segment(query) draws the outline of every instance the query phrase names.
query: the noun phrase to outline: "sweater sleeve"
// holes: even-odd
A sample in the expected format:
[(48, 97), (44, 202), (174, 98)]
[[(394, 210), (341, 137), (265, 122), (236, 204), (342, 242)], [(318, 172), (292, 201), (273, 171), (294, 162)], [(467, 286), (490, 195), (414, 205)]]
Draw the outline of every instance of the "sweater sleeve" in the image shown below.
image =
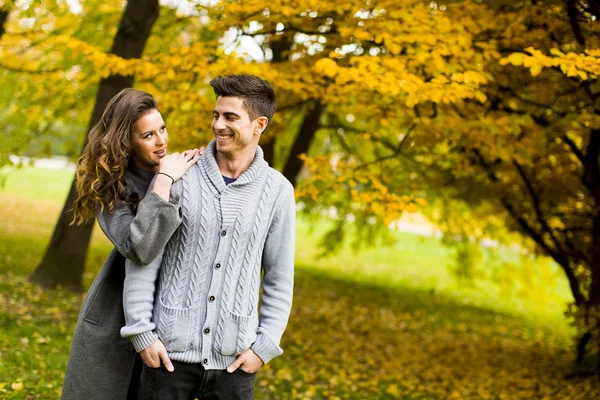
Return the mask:
[(263, 292), (261, 302), (256, 341), (251, 345), (251, 349), (258, 355), (265, 364), (275, 357), (284, 353), (279, 345), (287, 324), (291, 310), (293, 293), (295, 240), (295, 220), (296, 212), (293, 187), (288, 181), (279, 196), (266, 240), (262, 259), (264, 273), (262, 283)]
[(97, 213), (98, 223), (105, 234), (123, 256), (133, 261), (137, 264), (147, 264), (154, 260), (166, 244), (181, 222), (181, 210), (176, 198), (172, 197), (170, 201), (165, 201), (152, 190), (154, 179), (148, 192), (138, 205), (136, 214), (125, 204), (120, 204), (110, 213), (106, 210), (100, 212), (99, 207)]
[(153, 314), (156, 286), (156, 280), (158, 276), (162, 260), (164, 249), (161, 249), (158, 256), (151, 262), (147, 265), (138, 265), (133, 261), (128, 259), (125, 263), (125, 269), (126, 273), (124, 282), (123, 297), (123, 308), (126, 326), (122, 327), (120, 332), (122, 337), (130, 339), (136, 351), (139, 352), (158, 340), (158, 336), (155, 330), (155, 325), (153, 321)]

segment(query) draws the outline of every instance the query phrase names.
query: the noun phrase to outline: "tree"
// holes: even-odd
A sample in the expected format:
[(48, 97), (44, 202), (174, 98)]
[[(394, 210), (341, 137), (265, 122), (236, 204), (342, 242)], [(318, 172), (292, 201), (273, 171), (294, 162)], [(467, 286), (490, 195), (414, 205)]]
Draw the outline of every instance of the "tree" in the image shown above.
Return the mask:
[[(78, 155), (96, 94), (98, 81), (92, 63), (84, 56), (65, 50), (65, 38), (69, 37), (91, 42), (109, 50), (123, 9), (120, 3), (115, 5), (113, 1), (104, 1), (101, 6), (95, 1), (85, 2), (83, 8), (73, 10), (64, 2), (42, 0), (32, 6), (26, 2), (18, 2), (14, 4), (0, 48), (0, 78), (4, 89), (0, 94), (0, 128), (3, 132), (3, 139), (0, 145), (0, 167), (10, 163), (8, 155), (23, 155), (31, 157), (48, 156), (52, 154), (63, 154), (75, 159)], [(102, 10), (102, 14), (96, 13), (98, 8)], [(95, 28), (104, 24), (104, 29)]]
[[(214, 98), (208, 85), (209, 77), (231, 73), (254, 73), (272, 81), (278, 94), (278, 115), (269, 128), (265, 143), (269, 156), (292, 182), (300, 181), (296, 196), (313, 212), (334, 207), (339, 217), (338, 234), (352, 218), (368, 240), (373, 232), (382, 231), (402, 214), (438, 197), (468, 205), (473, 215), (482, 216), (467, 226), (438, 221), (449, 235), (473, 241), (497, 232), (501, 225), (520, 235), (522, 249), (554, 257), (570, 282), (578, 324), (585, 332), (594, 329), (597, 298), (597, 209), (596, 200), (598, 105), (597, 63), (599, 43), (595, 0), (574, 6), (572, 1), (545, 2), (496, 0), (485, 6), (472, 1), (449, 1), (443, 5), (413, 1), (408, 2), (355, 0), (325, 3), (313, 0), (303, 2), (248, 0), (223, 2), (213, 7), (198, 6), (196, 12), (209, 22), (198, 25), (183, 17), (175, 18), (181, 33), (173, 46), (154, 51), (142, 59), (125, 60), (105, 53), (96, 45), (81, 41), (69, 41), (70, 50), (88, 56), (97, 69), (109, 74), (135, 72), (137, 84), (157, 95), (171, 130), (179, 133), (169, 143), (180, 148), (203, 143), (211, 136), (208, 125)], [(224, 49), (219, 39), (233, 27), (239, 41), (252, 39), (265, 54), (260, 61)], [(514, 241), (514, 234), (501, 239)]]
[[(468, 203), (474, 209), (483, 208), (528, 240), (522, 244), (531, 251), (550, 256), (561, 266), (570, 284), (579, 326), (586, 331), (600, 331), (595, 315), (600, 293), (600, 271), (596, 266), (600, 217), (595, 202), (598, 168), (598, 97), (597, 72), (599, 40), (596, 17), (597, 2), (524, 2), (496, 1), (487, 6), (465, 1), (440, 6), (436, 3), (404, 2), (401, 9), (392, 2), (347, 1), (342, 4), (271, 2), (256, 1), (228, 2), (213, 11), (216, 29), (225, 30), (235, 25), (239, 36), (253, 37), (262, 45), (267, 62), (251, 67), (274, 80), (284, 109), (282, 120), (291, 121), (296, 114), (295, 132), (278, 127), (277, 143), (286, 132), (296, 139), (287, 142), (288, 160), (281, 165), (292, 182), (300, 166), (307, 166), (311, 174), (298, 189), (298, 197), (314, 211), (334, 206), (343, 221), (350, 213), (369, 233), (372, 225), (386, 226), (406, 210), (424, 202), (432, 194)], [(472, 229), (447, 227), (449, 233), (460, 232), (462, 237), (481, 237), (492, 230), (490, 221), (483, 221)], [(317, 155), (325, 149), (330, 155), (304, 158), (304, 163), (295, 161), (297, 155), (305, 152)], [(529, 69), (522, 72), (505, 64), (524, 65)], [(235, 60), (227, 59), (230, 68), (236, 69)], [(266, 50), (278, 56), (273, 62)], [(276, 45), (287, 42), (284, 52)]]
[[(81, 280), (84, 269), (84, 263), (93, 226), (93, 221), (83, 225), (77, 226), (68, 225), (71, 219), (70, 212), (76, 193), (75, 182), (73, 182), (68, 196), (43, 259), (31, 277), (32, 281), (48, 287), (53, 287), (60, 284), (69, 289), (78, 291), (82, 289)], [(151, 30), (158, 16), (159, 8), (158, 1), (151, 2), (131, 0), (127, 4), (111, 49), (111, 53), (125, 59), (140, 58)], [(100, 83), (93, 112), (89, 124), (88, 131), (98, 122), (109, 100), (122, 89), (132, 86), (134, 75), (116, 74), (103, 79)]]
[[(206, 33), (197, 40), (188, 40), (162, 52), (147, 55), (144, 59), (124, 59), (102, 52), (98, 47), (86, 42), (69, 39), (67, 44), (71, 52), (86, 55), (103, 74), (124, 74), (134, 72), (139, 86), (157, 94), (161, 109), (168, 119), (170, 130), (182, 132), (170, 139), (170, 145), (181, 146), (205, 141), (210, 135), (208, 128), (213, 101), (206, 74), (209, 70), (212, 76), (230, 73), (254, 73), (272, 81), (278, 93), (279, 116), (269, 128), (270, 136), (278, 138), (273, 147), (278, 163), (290, 181), (295, 182), (304, 162), (298, 157), (315, 145), (318, 131), (333, 131), (344, 144), (344, 129), (352, 130), (353, 124), (338, 116), (365, 110), (371, 113), (373, 125), (381, 121), (384, 114), (391, 121), (403, 113), (393, 109), (397, 95), (405, 96), (410, 110), (419, 103), (434, 98), (451, 102), (466, 98), (484, 98), (477, 85), (487, 79), (469, 66), (468, 60), (463, 60), (465, 65), (454, 65), (443, 59), (434, 45), (438, 40), (446, 50), (470, 51), (472, 39), (462, 40), (463, 35), (470, 36), (461, 24), (447, 18), (431, 18), (431, 9), (416, 0), (389, 18), (375, 18), (377, 10), (356, 14), (365, 5), (359, 1), (347, 3), (341, 8), (336, 4), (321, 6), (314, 2), (313, 7), (320, 7), (317, 13), (288, 7), (285, 1), (271, 3), (266, 14), (264, 2), (254, 1), (241, 5), (234, 2), (204, 10), (211, 19), (210, 32), (223, 32), (233, 25), (237, 27), (239, 35), (256, 37), (266, 54), (271, 53), (271, 62), (249, 62), (238, 54), (225, 52), (214, 34)], [(433, 58), (442, 70), (439, 77), (426, 81), (421, 78), (423, 62)], [(388, 201), (406, 204), (411, 196), (388, 193)], [(428, 28), (433, 36), (422, 44), (416, 43), (416, 39)], [(375, 37), (369, 36), (364, 24), (385, 33)], [(413, 50), (404, 50), (405, 42), (414, 44)], [(261, 29), (252, 31), (250, 25), (259, 22)], [(393, 1), (379, 6), (393, 8)], [(379, 55), (373, 57), (369, 52), (371, 48)], [(377, 80), (373, 74), (380, 74), (384, 80)], [(402, 65), (408, 59), (411, 68)], [(400, 30), (398, 22), (405, 20)], [(360, 193), (365, 198), (370, 194)]]
[[(385, 225), (406, 207), (391, 208), (390, 194), (410, 195), (406, 190), (420, 190), (424, 197), (445, 197), (468, 203), (473, 212), (484, 209), (483, 219), (471, 227), (442, 224), (448, 232), (464, 239), (482, 238), (493, 230), (492, 216), (501, 218), (500, 222), (529, 240), (522, 244), (531, 251), (550, 256), (562, 268), (568, 280), (574, 301), (571, 311), (584, 337), (594, 337), (596, 351), (600, 342), (599, 306), (600, 286), (600, 216), (598, 192), (600, 136), (600, 89), (598, 85), (600, 36), (594, 12), (595, 2), (586, 3), (587, 9), (574, 15), (572, 2), (546, 2), (542, 4), (533, 1), (516, 4), (502, 4), (495, 8), (480, 7), (479, 18), (464, 3), (457, 7), (450, 5), (445, 12), (450, 19), (464, 21), (464, 29), (472, 35), (475, 55), (460, 54), (459, 64), (474, 63), (484, 66), (481, 73), (487, 80), (478, 82), (483, 95), (477, 102), (469, 97), (448, 103), (432, 97), (416, 103), (407, 101), (405, 105), (414, 105), (414, 118), (405, 110), (397, 119), (396, 132), (403, 132), (397, 140), (392, 133), (362, 121), (372, 117), (364, 111), (357, 115), (354, 129), (367, 135), (370, 143), (361, 143), (373, 150), (359, 153), (345, 144), (336, 149), (334, 156), (309, 160), (312, 175), (301, 188), (301, 195), (316, 207), (337, 206), (345, 214), (354, 212), (360, 220), (369, 217)], [(488, 49), (490, 57), (476, 55)], [(328, 61), (332, 69), (341, 69), (337, 60), (335, 66)], [(467, 79), (466, 72), (459, 79)]]

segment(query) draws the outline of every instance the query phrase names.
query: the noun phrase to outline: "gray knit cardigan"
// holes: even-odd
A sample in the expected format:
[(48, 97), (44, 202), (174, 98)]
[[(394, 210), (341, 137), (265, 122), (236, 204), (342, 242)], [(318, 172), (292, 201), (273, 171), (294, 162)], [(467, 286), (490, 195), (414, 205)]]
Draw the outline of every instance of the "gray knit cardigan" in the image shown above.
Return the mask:
[[(164, 253), (145, 267), (127, 259), (124, 292), (124, 308), (126, 324), (121, 331), (122, 337), (129, 337), (138, 352), (158, 339), (162, 340), (172, 360), (193, 363), (202, 363), (206, 369), (224, 369), (249, 347), (266, 363), (283, 352), (279, 344), (287, 324), (292, 304), (295, 242), (295, 204), (293, 187), (283, 176), (264, 161), (262, 150), (258, 146), (253, 164), (234, 182), (226, 186), (215, 158), (215, 141), (208, 146), (199, 162), (174, 184), (171, 193), (173, 202), (181, 204), (182, 223), (165, 248)], [(258, 296), (262, 282), (263, 294)]]

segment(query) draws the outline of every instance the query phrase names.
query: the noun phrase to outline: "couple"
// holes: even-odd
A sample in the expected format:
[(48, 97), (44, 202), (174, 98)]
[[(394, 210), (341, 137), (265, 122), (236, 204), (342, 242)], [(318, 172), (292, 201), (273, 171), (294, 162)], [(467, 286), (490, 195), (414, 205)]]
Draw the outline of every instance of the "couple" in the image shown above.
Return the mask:
[(269, 83), (251, 75), (230, 75), (210, 81), (217, 97), (212, 123), (214, 137), (202, 154), (198, 149), (166, 156), (167, 136), (166, 126), (151, 95), (131, 89), (123, 90), (111, 100), (100, 121), (92, 130), (77, 172), (78, 198), (73, 207), (75, 222), (83, 222), (95, 214), (102, 229), (115, 246), (92, 285), (83, 304), (73, 339), (62, 395), (63, 400), (152, 399), (252, 399), (257, 369), (283, 352), (279, 345), (289, 317), (292, 301), (295, 236), (295, 208), (293, 187), (281, 174), (268, 166), (258, 142), (275, 112), (275, 94)]

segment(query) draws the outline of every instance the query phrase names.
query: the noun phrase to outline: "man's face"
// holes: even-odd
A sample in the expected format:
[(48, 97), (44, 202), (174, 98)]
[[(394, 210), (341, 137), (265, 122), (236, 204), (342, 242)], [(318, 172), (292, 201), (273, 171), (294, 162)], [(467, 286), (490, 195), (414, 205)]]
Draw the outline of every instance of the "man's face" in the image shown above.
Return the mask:
[(260, 135), (266, 126), (266, 117), (259, 117), (252, 121), (243, 105), (243, 100), (238, 97), (218, 97), (216, 103), (213, 113), (212, 128), (216, 141), (216, 148), (218, 152), (231, 156), (241, 153), (247, 150), (254, 151), (260, 138)]

